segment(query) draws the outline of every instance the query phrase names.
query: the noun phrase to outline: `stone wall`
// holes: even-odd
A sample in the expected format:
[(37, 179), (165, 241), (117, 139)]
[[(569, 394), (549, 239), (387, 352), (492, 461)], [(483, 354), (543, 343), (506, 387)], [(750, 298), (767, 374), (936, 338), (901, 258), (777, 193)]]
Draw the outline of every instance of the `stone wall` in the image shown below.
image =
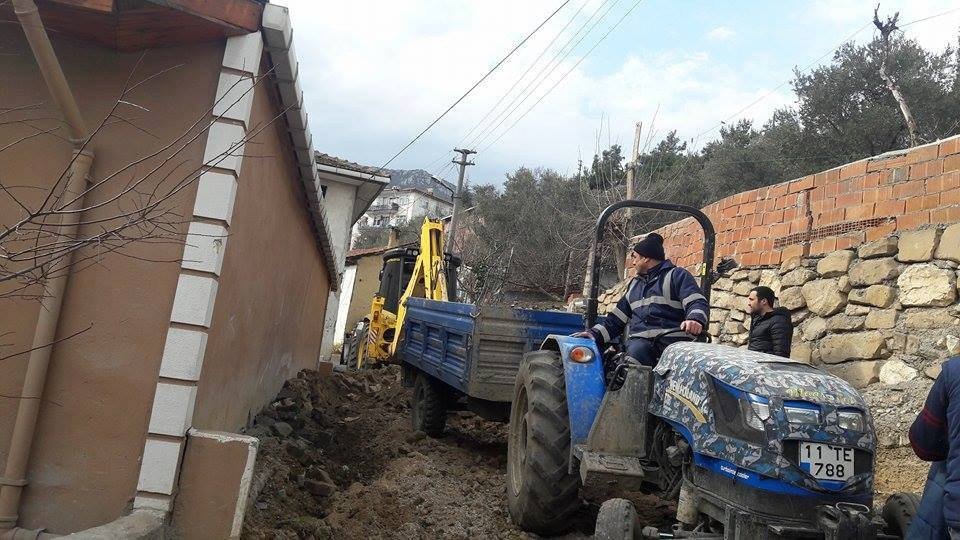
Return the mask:
[[(906, 432), (918, 412), (944, 358), (960, 354), (960, 263), (960, 224), (937, 226), (892, 235), (851, 248), (814, 256), (792, 258), (775, 267), (740, 268), (717, 280), (712, 290), (709, 332), (714, 342), (745, 348), (751, 320), (745, 311), (747, 294), (757, 285), (771, 286), (783, 307), (790, 309), (795, 330), (791, 356), (843, 378), (861, 390), (870, 405), (882, 446), (890, 447), (907, 445)], [(626, 290), (628, 279), (600, 296), (600, 313), (607, 313)]]

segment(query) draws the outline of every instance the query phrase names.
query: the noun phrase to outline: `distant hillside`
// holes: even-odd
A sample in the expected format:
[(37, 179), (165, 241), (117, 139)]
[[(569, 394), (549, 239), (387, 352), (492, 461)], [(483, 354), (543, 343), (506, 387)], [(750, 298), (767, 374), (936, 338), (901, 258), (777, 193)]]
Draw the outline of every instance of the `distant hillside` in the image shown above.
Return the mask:
[[(416, 169), (412, 170), (393, 170), (389, 171), (391, 180), (388, 186), (402, 188), (416, 188), (428, 192), (437, 197), (448, 201), (452, 201), (452, 193), (457, 187), (449, 182), (441, 180), (434, 180), (429, 172), (421, 169)], [(440, 181), (446, 188), (439, 186)]]

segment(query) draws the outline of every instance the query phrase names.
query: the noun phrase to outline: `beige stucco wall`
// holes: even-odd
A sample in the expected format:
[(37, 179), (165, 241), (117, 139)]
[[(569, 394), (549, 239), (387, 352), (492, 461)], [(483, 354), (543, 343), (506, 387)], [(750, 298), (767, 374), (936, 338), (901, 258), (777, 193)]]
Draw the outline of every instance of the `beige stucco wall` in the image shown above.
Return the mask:
[[(235, 431), (247, 423), (279, 390), (285, 380), (304, 368), (316, 368), (329, 287), (326, 269), (315, 241), (287, 135), (279, 123), (263, 130), (246, 145), (226, 251), (198, 391), (193, 421), (195, 429)], [(265, 88), (257, 87), (250, 124), (254, 130), (278, 115), (278, 110)]]
[(369, 313), (373, 297), (379, 289), (379, 273), (382, 267), (382, 254), (361, 257), (357, 262), (356, 276), (345, 328), (348, 332), (353, 330), (358, 322)]
[[(29, 473), (30, 485), (25, 489), (20, 525), (64, 533), (105, 523), (123, 514), (135, 495), (145, 435), (180, 265), (107, 255), (96, 265), (72, 276), (66, 292), (58, 336), (89, 328), (86, 332), (54, 347)], [(114, 118), (89, 145), (96, 153), (92, 175), (100, 179), (139, 157), (155, 151), (183, 133), (212, 104), (223, 50), (223, 42), (148, 51), (132, 78), (135, 82), (174, 66), (180, 66), (133, 91), (125, 99), (148, 110), (121, 105), (122, 116), (141, 126), (140, 130)], [(127, 54), (52, 36), (55, 48), (89, 125), (97, 126), (113, 104), (141, 54)], [(0, 25), (0, 108), (41, 103), (42, 109), (29, 115), (58, 117), (18, 25)], [(0, 154), (2, 181), (18, 185), (50, 186), (69, 159), (71, 148), (64, 140), (50, 135), (36, 137)], [(38, 310), (35, 302), (0, 300), (0, 333), (13, 332), (0, 342), (10, 344), (4, 351), (29, 349)], [(176, 261), (182, 256), (182, 243), (176, 242), (130, 246), (124, 253), (153, 261)], [(19, 395), (25, 367), (25, 357), (0, 362), (0, 395)], [(5, 460), (18, 401), (0, 397), (0, 464)], [(170, 163), (182, 166), (183, 175), (200, 164), (205, 136), (200, 136)], [(0, 125), (0, 147), (34, 130), (21, 125)], [(173, 202), (188, 220), (195, 193), (195, 183), (177, 194)], [(0, 196), (0, 222), (8, 224), (19, 212), (10, 200)], [(157, 165), (159, 160), (151, 158), (123, 177), (124, 181)], [(19, 191), (27, 201), (38, 203), (43, 191), (26, 189)], [(105, 200), (117, 187), (92, 194), (87, 202)], [(116, 209), (88, 213), (84, 219), (100, 217)], [(152, 178), (158, 179), (172, 167), (166, 167)], [(151, 180), (142, 187), (151, 189), (158, 181)], [(41, 127), (53, 126), (50, 122), (38, 122)]]

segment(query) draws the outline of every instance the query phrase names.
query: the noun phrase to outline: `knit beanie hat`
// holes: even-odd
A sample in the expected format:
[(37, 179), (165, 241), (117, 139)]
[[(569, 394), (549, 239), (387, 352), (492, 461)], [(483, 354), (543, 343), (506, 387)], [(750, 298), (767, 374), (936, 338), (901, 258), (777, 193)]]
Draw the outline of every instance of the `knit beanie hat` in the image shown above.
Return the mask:
[(656, 233), (650, 233), (634, 245), (632, 249), (638, 254), (644, 256), (657, 260), (665, 260), (663, 244), (663, 237)]

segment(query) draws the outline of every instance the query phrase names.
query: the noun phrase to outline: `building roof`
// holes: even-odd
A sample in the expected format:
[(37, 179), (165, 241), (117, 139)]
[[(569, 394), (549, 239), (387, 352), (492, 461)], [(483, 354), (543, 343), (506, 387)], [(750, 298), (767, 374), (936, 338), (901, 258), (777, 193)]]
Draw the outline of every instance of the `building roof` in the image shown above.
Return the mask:
[(366, 248), (356, 249), (351, 250), (347, 253), (346, 258), (348, 262), (354, 262), (361, 258), (381, 255), (389, 250), (404, 247), (415, 247), (418, 242), (411, 242), (392, 246), (382, 246)]
[[(37, 6), (45, 26), (52, 32), (98, 43), (109, 48), (122, 51), (134, 51), (152, 48), (205, 42), (259, 31), (266, 0), (141, 0), (136, 2), (123, 0), (36, 0)], [(0, 2), (0, 20), (15, 21), (15, 16), (9, 2)]]
[(315, 154), (317, 163), (321, 165), (325, 165), (336, 168), (382, 178), (389, 181), (390, 177), (389, 171), (386, 171), (380, 168), (364, 165), (317, 151)]
[(367, 210), (376, 198), (389, 183), (390, 179), (388, 172), (378, 168), (360, 164), (321, 152), (315, 152), (316, 167), (322, 179), (329, 178), (332, 174), (336, 181), (357, 186), (354, 207), (351, 214), (352, 224), (356, 222)]
[(447, 205), (453, 206), (453, 202), (438, 196), (425, 189), (417, 187), (398, 187), (392, 186), (385, 189), (392, 191), (403, 192), (409, 192), (418, 193)]

